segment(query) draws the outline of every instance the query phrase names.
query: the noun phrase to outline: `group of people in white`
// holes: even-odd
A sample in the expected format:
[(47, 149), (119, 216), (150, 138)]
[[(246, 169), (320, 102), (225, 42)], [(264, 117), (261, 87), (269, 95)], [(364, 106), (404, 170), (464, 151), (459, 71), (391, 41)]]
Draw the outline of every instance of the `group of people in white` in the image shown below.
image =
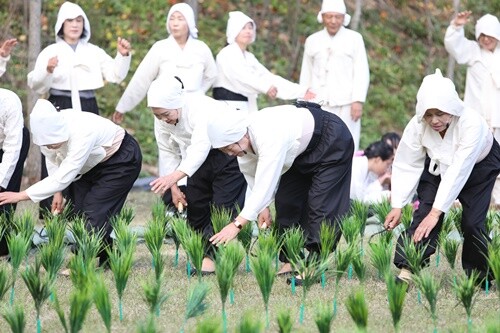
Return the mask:
[[(452, 21), (445, 34), (445, 47), (460, 62), (468, 65), (465, 101), (460, 100), (453, 83), (438, 70), (424, 78), (417, 95), (416, 113), (401, 135), (388, 133), (361, 152), (359, 146), (362, 113), (369, 85), (369, 66), (363, 39), (359, 33), (347, 28), (350, 18), (343, 0), (324, 0), (317, 17), (323, 28), (306, 39), (299, 84), (269, 72), (248, 49), (258, 35), (255, 20), (239, 11), (230, 12), (226, 29), (227, 45), (214, 58), (208, 46), (199, 39), (192, 7), (184, 3), (172, 5), (165, 20), (168, 37), (154, 44), (139, 65), (118, 102), (111, 121), (100, 116), (94, 92), (107, 82), (121, 83), (131, 67), (131, 44), (125, 39), (118, 37), (116, 58), (89, 42), (91, 35), (90, 21), (80, 6), (68, 1), (61, 5), (55, 26), (55, 42), (42, 51), (27, 78), (29, 87), (47, 98), (38, 100), (29, 116), (32, 141), (41, 147), (47, 169), (41, 181), (20, 192), (20, 182), (30, 136), (23, 125), (21, 102), (14, 92), (0, 88), (1, 124), (0, 204), (5, 213), (12, 212), (11, 205), (23, 200), (40, 201), (51, 197), (46, 206), (49, 212), (61, 212), (67, 199), (73, 203), (75, 212), (85, 214), (89, 231), (104, 230), (106, 245), (112, 246), (110, 219), (122, 209), (129, 191), (140, 173), (142, 157), (138, 143), (120, 126), (126, 113), (133, 110), (145, 97), (154, 117), (154, 132), (159, 151), (159, 177), (151, 182), (151, 190), (161, 195), (167, 206), (186, 206), (188, 224), (203, 235), (208, 245), (201, 272), (208, 275), (215, 271), (214, 248), (233, 240), (245, 224), (255, 221), (262, 229), (274, 223), (280, 233), (300, 224), (306, 236), (305, 248), (310, 252), (319, 251), (319, 228), (324, 221), (336, 227), (334, 250), (341, 236), (340, 220), (349, 212), (352, 199), (375, 203), (389, 197), (393, 207), (383, 224), (389, 230), (400, 224), (401, 208), (416, 197), (419, 202), (410, 228), (401, 235), (398, 244), (408, 235), (426, 249), (426, 260), (434, 251), (443, 217), (457, 198), (463, 206), (462, 227), (464, 235), (463, 266), (466, 272), (479, 271), (484, 282), (489, 279), (485, 255), (489, 239), (484, 222), (494, 189), (494, 204), (500, 204), (500, 186), (494, 186), (500, 170), (500, 115), (500, 23), (495, 16), (488, 14), (477, 20), (475, 40), (465, 38), (463, 26), (470, 20), (471, 12), (460, 12)], [(221, 231), (214, 234), (210, 218), (210, 205), (230, 209), (233, 217)], [(257, 99), (258, 94), (297, 102), (258, 110)], [(396, 250), (395, 265), (402, 270), (397, 280), (406, 283), (411, 279), (411, 272), (401, 251)], [(9, 39), (0, 47), (0, 73), (4, 72), (16, 39)], [(293, 269), (284, 254), (279, 254), (283, 264), (279, 274), (293, 273)], [(106, 262), (106, 250), (98, 255), (102, 264)], [(274, 202), (276, 215), (272, 216), (269, 207)], [(7, 251), (2, 240), (0, 251)], [(206, 95), (211, 89), (213, 98)]]

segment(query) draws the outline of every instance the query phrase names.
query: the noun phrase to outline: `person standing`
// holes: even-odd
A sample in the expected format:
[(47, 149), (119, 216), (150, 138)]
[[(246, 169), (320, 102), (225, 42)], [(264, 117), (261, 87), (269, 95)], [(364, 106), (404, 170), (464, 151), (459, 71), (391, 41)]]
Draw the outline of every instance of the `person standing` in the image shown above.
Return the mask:
[(363, 37), (358, 32), (345, 28), (350, 22), (350, 15), (346, 13), (346, 7), (343, 0), (323, 0), (321, 9), (317, 16), (319, 23), (323, 23), (324, 29), (313, 34), (306, 39), (300, 77), (300, 84), (311, 88), (316, 95), (315, 101), (321, 104), (323, 109), (336, 114), (345, 122), (352, 134), (356, 152), (359, 148), (362, 112), (369, 85), (369, 67)]
[(169, 34), (168, 38), (158, 41), (153, 45), (139, 65), (117, 105), (113, 118), (114, 122), (120, 124), (123, 120), (124, 114), (132, 110), (145, 98), (151, 83), (156, 79), (164, 75), (171, 76), (178, 76), (183, 82), (187, 93), (198, 93), (205, 94), (211, 87), (217, 75), (217, 70), (213, 56), (208, 46), (198, 39), (198, 31), (196, 27), (193, 9), (187, 3), (179, 3), (171, 6), (166, 19), (166, 28)]
[[(497, 141), (500, 140), (500, 25), (498, 18), (490, 14), (483, 15), (477, 22), (475, 28), (475, 40), (470, 40), (465, 37), (464, 27), (469, 21), (472, 14), (471, 11), (464, 11), (457, 14), (446, 31), (444, 40), (445, 48), (459, 64), (465, 64), (467, 68), (464, 103), (481, 114), (485, 118)], [(497, 179), (493, 192), (493, 203), (500, 209), (500, 179)]]
[[(53, 196), (51, 212), (62, 211), (64, 203), (62, 191), (68, 189), (67, 193), (76, 214), (82, 214), (86, 219), (87, 230), (94, 232), (103, 232), (105, 246), (111, 246), (112, 241), (110, 236), (112, 229), (110, 219), (120, 213), (128, 194), (141, 170), (142, 157), (138, 142), (122, 128), (109, 120), (94, 114), (71, 109), (57, 110), (49, 100), (39, 99), (30, 115), (30, 125), (34, 144), (38, 145), (46, 157), (49, 174), (46, 178), (38, 182), (21, 192), (0, 192), (0, 205), (28, 200), (36, 202)], [(105, 248), (99, 253), (100, 265), (105, 264), (108, 256)]]
[[(157, 193), (162, 193), (167, 189), (164, 184), (171, 183), (172, 200), (175, 208), (180, 203), (187, 206), (187, 219), (190, 226), (202, 234), (207, 243), (207, 252), (202, 264), (202, 272), (206, 274), (215, 272), (213, 252), (207, 241), (214, 233), (211, 221), (211, 206), (228, 209), (233, 217), (237, 216), (238, 208), (243, 207), (246, 188), (245, 179), (240, 171), (235, 157), (228, 156), (217, 149), (212, 149), (206, 133), (207, 123), (209, 118), (224, 120), (221, 116), (224, 110), (235, 112), (226, 103), (220, 102), (203, 95), (192, 95), (187, 97), (181, 80), (176, 77), (168, 77), (164, 76), (152, 82), (148, 92), (148, 104), (155, 116), (155, 135), (159, 150), (159, 158), (163, 167), (160, 171), (160, 177), (151, 183), (152, 190)], [(183, 192), (179, 188), (176, 183), (187, 176), (187, 186)]]
[[(29, 132), (24, 126), (22, 107), (19, 97), (13, 92), (9, 90), (0, 88), (0, 192), (11, 191), (19, 191), (20, 189), (24, 164), (29, 150)], [(16, 208), (16, 204), (5, 204), (0, 206), (0, 215), (6, 219), (9, 223)], [(8, 250), (5, 237), (0, 237), (0, 256), (8, 254)]]
[(17, 39), (13, 38), (12, 39), (8, 39), (3, 42), (0, 48), (0, 77), (5, 73), (6, 69), (7, 63), (10, 59), (10, 55), (13, 48), (17, 43)]
[(308, 100), (315, 96), (307, 87), (296, 84), (270, 72), (267, 68), (260, 63), (252, 53), (246, 49), (256, 40), (256, 24), (250, 17), (239, 11), (234, 11), (229, 13), (226, 33), (228, 45), (219, 52), (216, 58), (218, 73), (217, 79), (214, 84), (213, 97), (218, 100), (223, 100), (240, 110), (251, 112), (257, 111), (257, 98), (260, 93), (267, 94), (270, 98), (291, 99), (302, 98)]
[[(236, 218), (209, 240), (217, 246), (225, 244), (235, 238), (244, 225), (257, 219), (259, 227), (271, 225), (270, 203), (275, 200), (277, 228), (280, 234), (293, 227), (300, 226), (304, 231), (306, 238), (305, 247), (311, 252), (320, 252), (320, 227), (324, 221), (335, 226), (336, 233), (333, 251), (341, 236), (340, 220), (348, 213), (350, 205), (349, 197), (352, 161), (354, 147), (351, 134), (343, 121), (337, 116), (321, 109), (318, 104), (300, 101), (293, 105), (287, 105), (265, 108), (248, 116), (240, 112), (229, 113), (220, 118), (209, 118), (207, 132), (212, 146), (231, 156), (237, 156), (240, 169), (247, 181), (249, 187), (243, 208)], [(282, 253), (279, 259), (286, 263), (280, 270), (281, 274), (292, 272), (292, 268)], [(280, 127), (276, 124), (287, 124)]]
[(402, 248), (405, 238), (410, 238), (419, 247), (424, 247), (424, 264), (428, 264), (430, 256), (435, 252), (444, 217), (458, 197), (462, 207), (461, 230), (463, 234), (462, 265), (465, 272), (469, 275), (476, 269), (483, 281), (493, 279), (488, 270), (487, 256), (490, 239), (486, 231), (485, 221), (495, 180), (500, 172), (500, 146), (491, 133), (485, 120), (474, 110), (465, 106), (458, 96), (452, 81), (442, 76), (438, 68), (436, 73), (425, 77), (417, 93), (416, 114), (406, 126), (393, 163), (391, 197), (392, 209), (385, 219), (384, 227), (392, 231), (400, 222), (402, 207), (410, 202), (416, 189), (419, 202), (418, 209), (414, 211), (412, 223), (399, 237), (394, 259), (394, 264), (401, 269), (397, 279), (409, 283), (412, 274)]

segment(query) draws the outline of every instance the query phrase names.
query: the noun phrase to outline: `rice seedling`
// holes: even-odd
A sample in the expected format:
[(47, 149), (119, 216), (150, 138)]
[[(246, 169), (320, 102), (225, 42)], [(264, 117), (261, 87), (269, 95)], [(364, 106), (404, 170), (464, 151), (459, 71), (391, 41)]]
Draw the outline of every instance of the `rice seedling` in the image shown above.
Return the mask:
[(12, 283), (9, 276), (6, 265), (2, 263), (0, 263), (0, 301), (2, 301), (5, 295), (11, 286)]
[(372, 207), (378, 220), (380, 224), (383, 224), (387, 215), (391, 211), (392, 207), (390, 202), (388, 198), (386, 198), (382, 200), (382, 201), (372, 205)]
[(211, 316), (213, 317), (204, 318), (199, 322), (198, 323), (195, 329), (195, 333), (222, 333), (223, 331), (222, 324), (219, 318), (215, 317)]
[(242, 245), (244, 249), (246, 254), (245, 257), (245, 268), (246, 272), (250, 272), (250, 253), (252, 245), (253, 232), (252, 227), (252, 223), (246, 223), (242, 228), (239, 233), (238, 232), (237, 238)]
[(498, 296), (500, 302), (500, 247), (498, 244), (500, 241), (500, 237), (498, 234), (493, 237), (492, 241), (488, 245), (488, 255), (487, 257), (489, 268), (495, 280), (497, 288), (496, 288)]
[(171, 227), (172, 237), (174, 241), (176, 249), (175, 253), (174, 266), (176, 267), (178, 263), (178, 257), (179, 249), (180, 245), (184, 244), (186, 238), (191, 231), (188, 225), (186, 220), (180, 217), (174, 217), (168, 222)]
[(132, 222), (135, 216), (135, 212), (134, 208), (125, 205), (120, 212), (120, 213), (118, 216), (119, 219), (124, 221), (127, 226)]
[(116, 288), (118, 296), (119, 316), (121, 322), (123, 319), (123, 311), (122, 302), (123, 294), (127, 284), (129, 276), (131, 272), (132, 262), (133, 256), (135, 249), (135, 241), (127, 248), (121, 248), (113, 247), (113, 249), (108, 249), (109, 260), (109, 264), (114, 277), (115, 283)]
[(232, 221), (232, 214), (231, 210), (225, 207), (221, 206), (211, 205), (210, 209), (211, 211), (211, 216), (212, 226), (215, 234), (219, 232), (231, 221)]
[(393, 325), (395, 332), (399, 332), (399, 326), (402, 315), (405, 300), (407, 292), (408, 284), (404, 283), (397, 283), (394, 278), (391, 274), (386, 274), (385, 278), (387, 289), (387, 296), (389, 308), (392, 318)]
[[(205, 255), (205, 243), (201, 234), (201, 233), (189, 229), (189, 231), (185, 237), (182, 243), (184, 249), (188, 255), (191, 262), (196, 270), (198, 277), (199, 282), (201, 282), (202, 274), (202, 265), (203, 259)], [(188, 266), (188, 276), (192, 275), (191, 274), (191, 268), (192, 267)]]
[(456, 230), (461, 234), (463, 234), (462, 231), (461, 225), (462, 219), (462, 210), (463, 210), (461, 206), (457, 207), (454, 207), (449, 210), (448, 214), (450, 214), (451, 221), (453, 224)]
[(184, 332), (184, 328), (186, 324), (189, 319), (198, 317), (204, 314), (208, 306), (206, 300), (209, 290), (208, 284), (203, 283), (199, 283), (191, 288), (188, 294), (188, 299), (187, 301), (183, 324), (180, 332)]
[(23, 305), (16, 305), (9, 308), (6, 308), (2, 314), (2, 316), (8, 324), (12, 332), (13, 333), (23, 333), (25, 330), (26, 322)]
[(365, 261), (363, 259), (363, 253), (361, 248), (359, 249), (354, 251), (354, 253), (351, 262), (352, 267), (361, 284), (363, 284), (364, 283), (366, 279), (367, 269)]
[[(325, 221), (323, 221), (320, 227), (320, 250), (319, 254), (321, 260), (327, 260), (330, 255), (334, 249), (335, 245), (336, 235), (336, 229), (334, 225), (331, 225)], [(321, 277), (321, 284), (324, 289), (326, 282), (326, 277), (324, 272)]]
[(358, 223), (358, 228), (360, 233), (360, 237), (362, 238), (364, 234), (367, 218), (368, 220), (368, 215), (369, 205), (360, 200), (358, 200), (354, 199), (351, 203), (351, 209), (350, 213)]
[(57, 241), (52, 242), (50, 240), (49, 243), (42, 245), (39, 249), (41, 263), (43, 267), (46, 271), (51, 281), (55, 282), (57, 275), (63, 264), (66, 256), (66, 248), (64, 244), (65, 243), (61, 244)]
[(442, 227), (441, 228), (441, 232), (446, 233), (447, 235), (455, 229), (455, 225), (457, 224), (456, 220), (460, 220), (461, 219), (460, 210), (456, 208), (451, 208), (445, 215), (443, 221)]
[(408, 264), (409, 270), (414, 274), (418, 275), (420, 272), (424, 264), (424, 254), (426, 249), (428, 245), (427, 244), (423, 245), (422, 243), (418, 244), (415, 243), (409, 235), (403, 235), (402, 238), (402, 244), (401, 248), (398, 247), (402, 252)]
[(85, 261), (89, 261), (97, 257), (103, 246), (103, 238), (104, 232), (101, 230), (96, 232), (94, 231), (88, 232), (86, 226), (86, 220), (83, 216), (79, 216), (74, 219), (70, 227), (71, 232), (72, 232), (76, 242), (77, 252), (82, 254)]
[(27, 288), (33, 299), (34, 304), (36, 312), (36, 321), (37, 333), (41, 333), (41, 327), (40, 314), (41, 308), (44, 303), (49, 297), (51, 293), (53, 282), (48, 276), (42, 277), (40, 273), (41, 262), (38, 256), (34, 258), (35, 260), (34, 266), (28, 266), (25, 271), (21, 272), (21, 276)]
[[(303, 256), (302, 251), (305, 245), (305, 240), (303, 232), (300, 227), (289, 228), (284, 234), (283, 237), (283, 248), (286, 258), (288, 259), (292, 266), (296, 266)], [(293, 284), (291, 288), (294, 288)]]
[[(242, 261), (245, 255), (244, 250), (242, 246), (239, 242), (231, 242), (227, 244), (222, 248), (220, 248), (216, 255), (224, 255), (228, 260), (233, 270), (233, 276), (236, 275), (238, 268)], [(234, 304), (234, 291), (231, 283), (230, 295), (229, 293), (230, 299), (230, 304)]]
[(10, 261), (12, 268), (11, 278), (12, 284), (11, 288), (10, 303), (12, 306), (14, 299), (14, 292), (15, 284), (20, 266), (22, 262), (26, 257), (31, 243), (31, 234), (29, 237), (26, 232), (21, 232), (16, 234), (10, 233), (7, 237), (7, 245), (10, 256)]
[(316, 309), (316, 311), (314, 317), (314, 322), (315, 322), (318, 329), (319, 333), (329, 333), (331, 328), (331, 325), (335, 316), (334, 315), (331, 308), (328, 304), (321, 303)]
[(448, 233), (441, 231), (439, 235), (439, 248), (445, 257), (452, 270), (455, 271), (455, 266), (458, 249), (460, 245), (459, 241), (454, 239), (448, 238)]
[(422, 292), (428, 303), (428, 306), (424, 306), (431, 316), (433, 323), (434, 331), (437, 331), (437, 309), (438, 293), (440, 289), (441, 284), (432, 274), (427, 271), (420, 271), (418, 275), (414, 275), (413, 279), (416, 284), (421, 292)]
[(462, 304), (466, 312), (467, 320), (467, 331), (472, 333), (472, 310), (479, 292), (479, 289), (477, 285), (479, 281), (479, 275), (477, 271), (472, 271), (469, 276), (461, 275), (453, 284), (453, 288), (458, 299)]
[(413, 206), (411, 205), (406, 205), (402, 208), (401, 223), (404, 226), (405, 230), (409, 229), (410, 226), (413, 218)]
[(359, 332), (367, 332), (368, 312), (368, 307), (365, 298), (365, 294), (363, 288), (358, 288), (357, 290), (349, 295), (346, 301), (346, 306), (349, 313), (351, 317), (355, 323), (357, 327)]
[(52, 215), (51, 218), (45, 219), (45, 225), (44, 227), (47, 233), (48, 239), (49, 239), (49, 243), (53, 244), (57, 247), (64, 247), (64, 239), (67, 225), (66, 220), (63, 219), (63, 215), (55, 215), (57, 216)]
[(155, 278), (148, 281), (142, 284), (143, 293), (143, 297), (145, 301), (149, 306), (149, 310), (151, 315), (155, 314), (158, 318), (160, 314), (160, 310), (161, 306), (165, 303), (169, 296), (162, 290), (162, 285), (164, 282), (163, 277), (157, 278), (155, 275)]
[(251, 262), (251, 268), (259, 286), (264, 303), (264, 305), (266, 316), (266, 327), (269, 327), (269, 301), (271, 293), (272, 287), (275, 281), (277, 269), (273, 264), (274, 258), (270, 256), (268, 252), (261, 252), (258, 256), (252, 257)]
[(85, 289), (94, 278), (97, 264), (97, 258), (94, 257), (89, 259), (86, 259), (83, 252), (79, 252), (71, 258), (68, 264), (70, 271), (70, 278), (74, 287), (77, 289)]
[(108, 333), (112, 332), (111, 331), (112, 314), (111, 309), (111, 302), (108, 289), (105, 283), (102, 273), (95, 276), (92, 287), (93, 291), (93, 301), (99, 313)]
[(156, 273), (157, 277), (163, 272), (164, 262), (163, 258), (161, 254), (161, 249), (163, 245), (166, 234), (166, 226), (163, 220), (158, 218), (154, 218), (149, 221), (146, 227), (144, 234), (144, 238), (147, 249), (151, 253), (152, 257), (152, 265), (156, 272), (159, 270), (160, 274)]
[(373, 266), (377, 269), (378, 273), (378, 277), (381, 279), (389, 272), (391, 264), (392, 250), (392, 246), (388, 246), (383, 240), (380, 239), (376, 242), (369, 243), (370, 253), (370, 261)]
[(33, 237), (33, 234), (35, 223), (34, 219), (30, 211), (24, 211), (19, 215), (15, 215), (13, 219), (13, 223), (14, 229), (16, 233), (21, 233), (25, 239), (31, 241)]
[(496, 230), (497, 230), (500, 223), (500, 212), (495, 210), (488, 210), (485, 222), (486, 230), (487, 234), (492, 235), (490, 234), (494, 234)]
[(160, 251), (155, 251), (152, 255), (152, 261), (154, 269), (154, 271), (156, 279), (160, 279), (163, 275), (165, 268), (165, 258)]
[(338, 290), (340, 285), (340, 281), (342, 277), (348, 268), (350, 264), (355, 253), (355, 244), (350, 244), (344, 249), (338, 248), (335, 252), (334, 256), (335, 268), (334, 274), (335, 276), (335, 287), (333, 305), (333, 312), (335, 316), (337, 313), (337, 304)]
[(137, 333), (155, 333), (159, 332), (156, 326), (156, 320), (155, 316), (150, 314), (147, 318), (147, 319), (139, 323), (138, 327), (137, 328)]
[(56, 294), (54, 294), (54, 307), (63, 328), (66, 333), (76, 333), (81, 331), (84, 322), (88, 312), (92, 304), (92, 294), (90, 290), (90, 285), (88, 285), (83, 288), (79, 289), (74, 289), (70, 295), (70, 312), (68, 318), (69, 322), (67, 322), (65, 314), (63, 309), (62, 309)]
[(288, 309), (282, 309), (278, 312), (277, 316), (278, 330), (279, 333), (291, 333), (293, 328), (293, 322), (291, 318), (290, 310)]
[(345, 239), (348, 244), (352, 244), (358, 241), (360, 233), (360, 226), (356, 219), (353, 218), (355, 217), (349, 216), (345, 216), (344, 218), (343, 216), (341, 223), (340, 222), (341, 227), (340, 227), (343, 235)]
[(257, 244), (257, 252), (268, 252), (271, 257), (275, 257), (277, 256), (283, 242), (278, 236), (278, 234), (275, 230), (270, 232), (260, 232), (258, 236), (256, 244)]
[(114, 242), (117, 247), (122, 251), (136, 243), (137, 237), (130, 231), (128, 225), (128, 221), (124, 218), (119, 217), (121, 216), (115, 216), (110, 219), (110, 222), (113, 228), (116, 238)]
[(246, 312), (242, 317), (239, 324), (236, 328), (235, 332), (238, 333), (259, 333), (263, 331), (263, 326), (261, 321), (253, 316), (251, 312)]
[(304, 320), (305, 307), (307, 294), (313, 284), (317, 283), (320, 279), (322, 275), (328, 268), (332, 264), (332, 260), (331, 256), (325, 260), (321, 260), (319, 254), (315, 252), (310, 252), (307, 258), (300, 258), (296, 264), (292, 265), (294, 269), (300, 277), (302, 285), (302, 297), (301, 301), (299, 319), (299, 323), (302, 324)]

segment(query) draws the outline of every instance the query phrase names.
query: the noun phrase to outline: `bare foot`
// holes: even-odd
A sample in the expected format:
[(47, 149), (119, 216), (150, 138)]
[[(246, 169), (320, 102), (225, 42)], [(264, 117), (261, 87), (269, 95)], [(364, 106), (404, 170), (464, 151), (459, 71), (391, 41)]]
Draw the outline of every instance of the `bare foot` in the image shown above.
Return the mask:
[(202, 263), (202, 271), (205, 272), (211, 272), (215, 271), (215, 265), (214, 261), (207, 257), (204, 257)]

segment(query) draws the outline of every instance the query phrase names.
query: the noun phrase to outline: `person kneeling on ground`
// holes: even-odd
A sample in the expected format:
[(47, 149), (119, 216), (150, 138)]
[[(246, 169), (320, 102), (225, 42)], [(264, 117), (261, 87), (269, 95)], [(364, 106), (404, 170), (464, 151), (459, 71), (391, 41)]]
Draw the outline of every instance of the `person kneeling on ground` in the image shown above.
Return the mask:
[(473, 270), (478, 271), (484, 287), (486, 280), (494, 279), (488, 273), (487, 252), (490, 239), (486, 231), (485, 221), (495, 180), (500, 171), (500, 147), (490, 131), (486, 122), (476, 111), (465, 106), (458, 96), (452, 81), (442, 76), (438, 68), (436, 73), (425, 77), (417, 94), (416, 114), (406, 127), (393, 164), (391, 201), (393, 208), (387, 216), (384, 224), (385, 228), (392, 230), (400, 223), (402, 207), (411, 201), (415, 188), (420, 202), (418, 209), (414, 213), (411, 225), (399, 238), (394, 263), (401, 271), (397, 279), (401, 282), (410, 282), (411, 272), (402, 248), (405, 237), (410, 237), (420, 248), (425, 246), (424, 259), (425, 264), (429, 263), (429, 258), (435, 251), (444, 216), (458, 197), (463, 209), (461, 223), (464, 240), (462, 254), (462, 267), (469, 276)]

